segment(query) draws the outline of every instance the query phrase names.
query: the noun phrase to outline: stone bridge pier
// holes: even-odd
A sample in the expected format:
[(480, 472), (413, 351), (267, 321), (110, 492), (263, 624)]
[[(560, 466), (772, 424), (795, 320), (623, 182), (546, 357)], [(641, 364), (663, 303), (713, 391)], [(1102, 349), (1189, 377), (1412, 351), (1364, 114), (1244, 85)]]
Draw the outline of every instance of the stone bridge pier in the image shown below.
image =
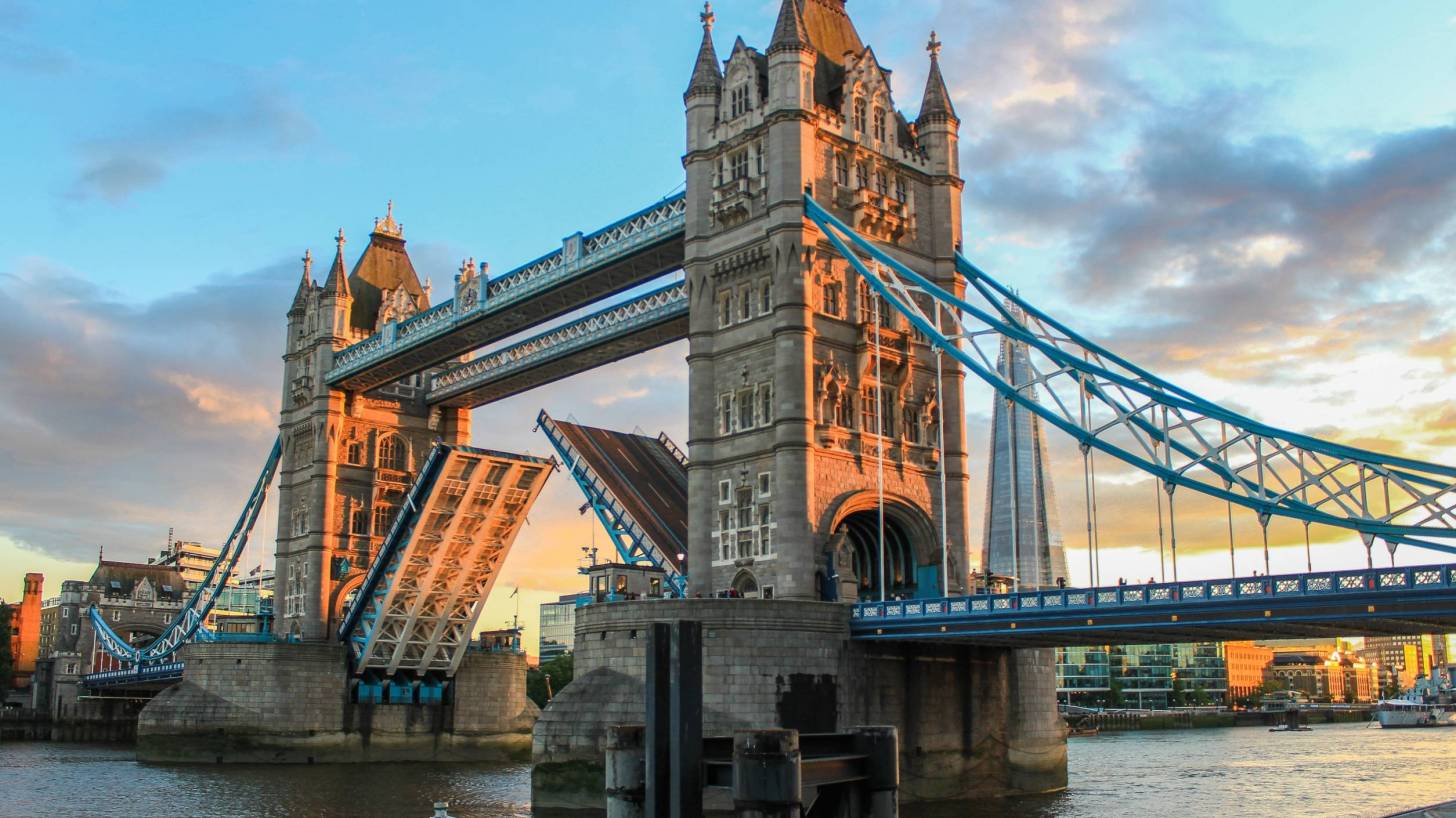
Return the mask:
[(749, 727), (784, 727), (806, 732), (835, 732), (866, 724), (893, 724), (901, 734), (901, 798), (907, 801), (968, 799), (1055, 791), (1066, 787), (1066, 731), (1056, 711), (1054, 652), (901, 642), (854, 642), (849, 639), (849, 606), (822, 601), (716, 599), (650, 600), (592, 605), (578, 610), (575, 640), (575, 678), (544, 710), (533, 731), (533, 804), (537, 809), (601, 808), (604, 787), (603, 764), (607, 726), (645, 720), (645, 648), (652, 623), (688, 619), (702, 621), (704, 653), (704, 735), (721, 735)]

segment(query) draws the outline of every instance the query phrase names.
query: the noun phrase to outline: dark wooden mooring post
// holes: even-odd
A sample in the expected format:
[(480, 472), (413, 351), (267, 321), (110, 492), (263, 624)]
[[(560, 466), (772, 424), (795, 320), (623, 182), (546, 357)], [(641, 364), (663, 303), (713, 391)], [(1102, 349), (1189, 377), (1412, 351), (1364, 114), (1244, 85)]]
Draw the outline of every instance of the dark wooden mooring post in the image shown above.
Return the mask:
[(674, 624), (672, 639), (672, 683), (670, 700), (671, 722), (671, 818), (701, 818), (703, 801), (701, 760), (702, 754), (703, 680), (702, 633), (701, 623), (697, 621), (680, 621)]
[(670, 774), (671, 768), (670, 668), (671, 644), (671, 625), (667, 623), (654, 623), (651, 628), (646, 648), (646, 708), (645, 765), (646, 786), (645, 815), (649, 818), (668, 818), (671, 788)]
[(790, 729), (739, 730), (734, 734), (733, 755), (733, 792), (735, 815), (741, 818), (800, 818), (802, 806), (802, 767), (798, 731)]
[(645, 815), (649, 818), (699, 818), (702, 813), (702, 647), (701, 622), (680, 621), (672, 624), (654, 623), (650, 632), (647, 646), (645, 756), (646, 786)]
[(607, 805), (606, 818), (644, 818), (644, 806), (646, 797), (645, 758), (645, 730), (644, 725), (613, 725), (608, 728), (605, 761), (605, 777)]
[(899, 753), (897, 732), (895, 726), (862, 726), (852, 729), (856, 752), (865, 756), (866, 774), (865, 785), (870, 818), (898, 818)]

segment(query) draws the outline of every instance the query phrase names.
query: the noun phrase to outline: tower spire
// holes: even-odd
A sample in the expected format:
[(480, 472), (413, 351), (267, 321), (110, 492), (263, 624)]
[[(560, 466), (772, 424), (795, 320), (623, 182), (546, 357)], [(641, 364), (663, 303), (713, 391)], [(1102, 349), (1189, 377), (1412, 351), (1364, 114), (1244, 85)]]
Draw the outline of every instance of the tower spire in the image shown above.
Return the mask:
[(722, 76), (711, 34), (715, 19), (710, 2), (705, 2), (703, 12), (699, 15), (703, 29), (703, 35), (690, 83), (685, 96), (690, 96), (698, 92), (721, 93)]
[(344, 265), (343, 254), (346, 241), (344, 232), (341, 227), (336, 234), (336, 256), (324, 285), (324, 290), (327, 295), (338, 297), (348, 297), (350, 293)]
[(930, 66), (925, 89), (922, 100), (922, 108), (916, 122), (942, 121), (959, 122), (939, 66), (938, 57), (943, 44), (937, 39), (936, 33), (932, 30), (926, 49), (930, 55)]
[(783, 50), (806, 49), (812, 48), (805, 24), (797, 0), (782, 0), (778, 16), (768, 50), (768, 54)]
[(313, 287), (311, 272), (312, 263), (311, 250), (306, 249), (305, 254), (302, 259), (303, 265), (302, 276), (290, 309), (290, 313), (302, 312), (306, 305), (306, 300)]

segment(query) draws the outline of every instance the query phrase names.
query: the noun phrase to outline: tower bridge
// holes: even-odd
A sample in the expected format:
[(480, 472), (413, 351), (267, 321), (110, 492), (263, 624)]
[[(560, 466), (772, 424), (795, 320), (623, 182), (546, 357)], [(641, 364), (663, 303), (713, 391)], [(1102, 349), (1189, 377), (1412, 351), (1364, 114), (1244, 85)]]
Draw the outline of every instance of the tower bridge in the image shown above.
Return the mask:
[[(465, 648), (482, 606), (552, 462), (470, 447), (470, 410), (675, 340), (688, 340), (688, 451), (663, 438), (625, 435), (539, 415), (538, 424), (624, 560), (662, 570), (664, 599), (586, 606), (577, 617), (576, 677), (533, 726), (539, 804), (549, 806), (558, 770), (599, 763), (607, 724), (641, 719), (640, 631), (667, 618), (705, 623), (707, 729), (770, 724), (822, 732), (873, 722), (899, 726), (910, 797), (937, 798), (1050, 790), (1065, 785), (1065, 735), (1055, 713), (1052, 645), (1258, 634), (1404, 632), (1456, 623), (1456, 579), (1450, 566), (1375, 569), (1373, 543), (1448, 553), (1456, 547), (1456, 469), (1357, 449), (1269, 427), (1172, 384), (1080, 336), (963, 257), (959, 125), (931, 35), (927, 81), (914, 117), (896, 107), (889, 71), (861, 40), (841, 0), (784, 0), (764, 51), (737, 39), (725, 61), (717, 54), (710, 8), (686, 91), (685, 191), (589, 233), (574, 232), (552, 251), (497, 278), (468, 258), (439, 304), (416, 274), (391, 206), (350, 270), (343, 231), (321, 285), (308, 254), (287, 321), (279, 443), (219, 563), (235, 557), (277, 472), (277, 602), (272, 641), (238, 645), (197, 639), (208, 593), (154, 646), (109, 645), (134, 664), (185, 660), (184, 680), (143, 711), (143, 755), (172, 759), (192, 749), (222, 759), (302, 760), (330, 741), (334, 758), (429, 757), (519, 729), (521, 660), (493, 660)], [(1066, 588), (1066, 544), (1056, 543), (1042, 434), (1070, 436), (1084, 459), (1090, 573), (1096, 572), (1095, 458), (1107, 456), (1154, 476), (1167, 511), (1173, 578), (1138, 588)], [(1343, 529), (1363, 542), (1365, 570), (1199, 581), (1178, 575), (1175, 499), (1192, 491), (1243, 508), (1266, 528), (1274, 517)], [(979, 593), (972, 580), (965, 383), (968, 374), (991, 386), (998, 402), (992, 456), (983, 570), (1010, 575), (1007, 593)], [(440, 741), (440, 723), (390, 711), (390, 705), (446, 708), (449, 741)], [(498, 688), (489, 709), (470, 696)]]

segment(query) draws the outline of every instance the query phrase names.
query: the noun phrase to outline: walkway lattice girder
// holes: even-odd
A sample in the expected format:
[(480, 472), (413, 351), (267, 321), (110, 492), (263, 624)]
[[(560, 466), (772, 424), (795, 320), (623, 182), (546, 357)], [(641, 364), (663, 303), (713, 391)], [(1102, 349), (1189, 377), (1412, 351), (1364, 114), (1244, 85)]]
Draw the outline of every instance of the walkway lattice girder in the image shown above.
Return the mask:
[(497, 401), (664, 345), (687, 337), (689, 308), (685, 284), (678, 282), (604, 309), (528, 339), (455, 366), (434, 376), (425, 400), (431, 404), (470, 408)]
[(358, 392), (382, 386), (525, 331), (680, 268), (684, 260), (685, 197), (680, 193), (590, 234), (570, 237), (560, 249), (483, 284), (483, 295), (448, 300), (336, 353), (327, 381), (334, 388)]
[(340, 629), (340, 637), (348, 642), (355, 673), (376, 672), (389, 677), (401, 671), (421, 675), (431, 672), (454, 675), (503, 562), (554, 464), (551, 460), (464, 447), (437, 445), (410, 491), (410, 495)]

